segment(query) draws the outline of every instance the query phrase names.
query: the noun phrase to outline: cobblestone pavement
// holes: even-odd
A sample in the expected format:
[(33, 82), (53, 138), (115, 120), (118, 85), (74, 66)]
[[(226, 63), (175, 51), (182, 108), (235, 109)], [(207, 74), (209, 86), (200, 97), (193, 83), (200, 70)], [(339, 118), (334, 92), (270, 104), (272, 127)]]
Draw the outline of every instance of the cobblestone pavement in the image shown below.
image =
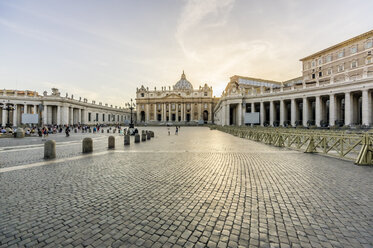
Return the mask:
[[(80, 155), (81, 144), (72, 145), (61, 158), (75, 156), (73, 160), (50, 162), (29, 168), (0, 173), (0, 247), (231, 247), (373, 247), (373, 182), (373, 167), (357, 167), (351, 163), (331, 158), (278, 148), (235, 137), (218, 131), (205, 128), (181, 128), (181, 134), (168, 136), (166, 128), (149, 128), (156, 133), (156, 139), (127, 147), (122, 146), (123, 137), (116, 136), (117, 146), (114, 151), (107, 151), (106, 135), (98, 136), (94, 143), (95, 154), (89, 155)], [(22, 157), (29, 152), (26, 145), (25, 151), (13, 152), (18, 158), (12, 158), (15, 164), (7, 163), (6, 168), (15, 168), (26, 160)], [(0, 153), (0, 161), (5, 164), (3, 153)], [(30, 164), (39, 160), (35, 157)]]

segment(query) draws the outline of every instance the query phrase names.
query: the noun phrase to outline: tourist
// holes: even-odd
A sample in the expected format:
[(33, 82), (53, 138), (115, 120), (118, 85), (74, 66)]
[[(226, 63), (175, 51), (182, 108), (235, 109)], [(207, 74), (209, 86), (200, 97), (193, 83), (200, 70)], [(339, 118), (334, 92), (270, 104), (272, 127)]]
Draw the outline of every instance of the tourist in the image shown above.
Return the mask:
[(178, 126), (176, 126), (175, 135), (178, 135)]
[(66, 137), (69, 137), (70, 129), (69, 127), (66, 127), (65, 131)]

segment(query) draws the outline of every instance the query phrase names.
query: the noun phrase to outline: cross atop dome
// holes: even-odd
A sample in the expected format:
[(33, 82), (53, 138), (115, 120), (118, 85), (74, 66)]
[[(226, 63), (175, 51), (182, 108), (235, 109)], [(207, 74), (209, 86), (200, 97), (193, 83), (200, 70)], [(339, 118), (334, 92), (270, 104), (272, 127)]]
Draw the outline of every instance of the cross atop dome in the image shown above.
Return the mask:
[(185, 81), (186, 77), (183, 69), (183, 72), (181, 76), (181, 79), (184, 79)]

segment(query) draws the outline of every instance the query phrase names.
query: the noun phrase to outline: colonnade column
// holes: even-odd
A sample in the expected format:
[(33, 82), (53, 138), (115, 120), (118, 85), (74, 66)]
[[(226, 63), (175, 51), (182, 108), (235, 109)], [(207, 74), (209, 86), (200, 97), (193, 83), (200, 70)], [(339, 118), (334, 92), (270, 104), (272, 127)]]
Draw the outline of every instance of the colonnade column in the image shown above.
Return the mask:
[(57, 125), (61, 125), (61, 107), (59, 106), (57, 106)]
[(73, 125), (73, 116), (74, 118), (73, 113), (73, 107), (70, 107), (69, 112), (69, 124), (72, 125)]
[(82, 109), (79, 108), (78, 111), (78, 123), (81, 124), (82, 122), (82, 117), (81, 119), (82, 113)]
[(263, 126), (264, 126), (265, 111), (264, 106), (264, 102), (260, 102), (260, 125)]
[(225, 113), (226, 115), (225, 117), (226, 121), (226, 125), (230, 125), (231, 124), (230, 121), (230, 104), (227, 103), (226, 105), (226, 109)]
[(334, 126), (335, 125), (336, 111), (335, 94), (330, 94), (329, 99), (329, 124), (330, 126)]
[(275, 126), (273, 125), (274, 123), (274, 102), (272, 101), (270, 101), (270, 121), (269, 126)]
[(239, 103), (238, 106), (238, 126), (241, 126), (242, 124), (242, 114), (243, 116), (242, 107), (242, 103)]
[(5, 108), (6, 107), (4, 103), (2, 110), (2, 126), (5, 127), (7, 122), (7, 114)]
[(226, 113), (225, 114), (226, 110), (226, 106), (225, 103), (222, 103), (222, 107), (220, 119), (221, 119), (221, 125), (223, 126), (225, 125), (225, 121)]
[(318, 127), (320, 127), (320, 123), (322, 114), (321, 107), (321, 98), (320, 96), (316, 96), (315, 101), (315, 125)]
[(307, 97), (304, 97), (303, 100), (303, 123), (302, 123), (305, 128), (307, 126), (308, 118), (308, 101)]
[[(345, 95), (345, 125), (349, 125), (353, 124), (351, 123), (353, 118), (353, 114), (352, 107), (353, 104), (351, 104), (351, 92), (346, 92)], [(364, 104), (363, 105), (364, 107)]]
[(255, 102), (251, 103), (251, 113), (254, 113), (255, 111), (255, 103), (253, 103)]
[(37, 104), (33, 105), (33, 114), (37, 114), (37, 105), (35, 105)]
[(294, 128), (296, 124), (296, 103), (295, 99), (291, 99), (291, 124)]
[(369, 125), (371, 121), (371, 112), (369, 111), (373, 111), (369, 108), (371, 108), (372, 100), (368, 90), (366, 89), (362, 91), (362, 124), (365, 125)]
[(13, 117), (13, 126), (18, 126), (17, 119), (17, 114), (18, 108), (17, 104), (14, 104)]
[(48, 121), (47, 118), (47, 109), (48, 105), (44, 104), (43, 111), (42, 112), (43, 124), (46, 125)]
[(157, 103), (154, 103), (154, 107), (153, 120), (156, 121), (157, 121)]
[(280, 126), (284, 126), (285, 116), (285, 111), (284, 100), (280, 100)]

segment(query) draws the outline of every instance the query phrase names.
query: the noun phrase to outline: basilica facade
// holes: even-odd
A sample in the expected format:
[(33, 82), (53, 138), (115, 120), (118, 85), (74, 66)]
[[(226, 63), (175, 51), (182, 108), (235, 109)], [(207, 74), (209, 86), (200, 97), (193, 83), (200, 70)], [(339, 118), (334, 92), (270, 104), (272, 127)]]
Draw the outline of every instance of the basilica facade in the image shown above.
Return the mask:
[(185, 125), (192, 124), (204, 124), (213, 123), (213, 112), (214, 104), (218, 99), (214, 98), (212, 88), (205, 84), (197, 89), (194, 89), (192, 84), (187, 80), (184, 72), (183, 72), (179, 81), (174, 86), (164, 87), (160, 89), (155, 88), (151, 90), (147, 87), (142, 86), (136, 90), (136, 104), (137, 122), (140, 124), (146, 124), (165, 125), (171, 123), (176, 125), (181, 124)]

